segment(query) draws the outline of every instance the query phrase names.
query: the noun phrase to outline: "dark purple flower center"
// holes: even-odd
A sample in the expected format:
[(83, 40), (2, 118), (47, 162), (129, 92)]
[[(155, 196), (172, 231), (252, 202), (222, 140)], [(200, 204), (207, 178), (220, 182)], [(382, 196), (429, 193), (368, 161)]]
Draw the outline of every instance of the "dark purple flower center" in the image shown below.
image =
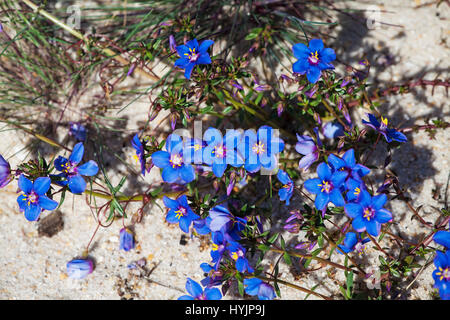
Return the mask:
[(254, 153), (258, 154), (258, 155), (263, 153), (264, 151), (265, 153), (265, 147), (264, 143), (260, 142), (258, 142), (253, 145), (252, 150)]
[(311, 54), (308, 58), (309, 63), (313, 65), (317, 65), (319, 62), (318, 52), (316, 50), (315, 52), (311, 52)]
[(370, 207), (366, 207), (363, 212), (363, 217), (367, 219), (368, 222), (369, 220), (373, 218), (375, 214), (375, 210), (374, 209)]
[(38, 202), (39, 196), (33, 191), (32, 190), (30, 194), (26, 194), (24, 193), (25, 200), (27, 201), (27, 205), (33, 204)]
[(200, 54), (198, 51), (197, 53), (195, 48), (189, 48), (190, 53), (186, 53), (183, 55), (187, 56), (188, 60), (191, 62), (196, 62), (198, 59), (200, 55)]
[(76, 175), (78, 174), (78, 170), (77, 165), (69, 161), (67, 161), (63, 166), (62, 172), (70, 176)]
[(441, 268), (443, 267), (439, 267), (438, 270), (440, 271), (435, 274), (439, 276), (441, 281), (444, 279), (447, 281), (450, 281), (450, 268), (448, 267), (447, 267), (444, 269)]
[(333, 190), (333, 186), (331, 182), (332, 181), (327, 181), (323, 180), (321, 184), (318, 184), (318, 186), (322, 188), (321, 191), (322, 192), (329, 193)]
[(174, 169), (176, 167), (181, 167), (183, 163), (183, 159), (181, 155), (179, 154), (172, 154), (169, 161)]
[(217, 158), (224, 158), (226, 155), (226, 150), (225, 146), (221, 145), (217, 145), (219, 146), (215, 146), (213, 151), (212, 152), (215, 156)]
[(187, 209), (183, 207), (180, 206), (175, 212), (176, 214), (176, 218), (181, 219), (179, 218), (183, 217), (187, 215)]

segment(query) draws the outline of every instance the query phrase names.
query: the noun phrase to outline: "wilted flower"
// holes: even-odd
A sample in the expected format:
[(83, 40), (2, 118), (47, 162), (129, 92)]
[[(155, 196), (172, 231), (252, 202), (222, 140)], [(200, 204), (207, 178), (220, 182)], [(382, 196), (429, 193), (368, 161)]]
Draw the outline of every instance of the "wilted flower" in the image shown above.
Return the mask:
[(94, 268), (94, 264), (92, 260), (85, 258), (87, 259), (74, 259), (68, 262), (66, 266), (67, 274), (70, 278), (77, 279), (82, 279), (84, 278), (92, 272)]
[(299, 168), (303, 168), (304, 171), (307, 171), (312, 164), (318, 159), (319, 155), (318, 147), (316, 145), (313, 139), (309, 136), (305, 135), (301, 136), (297, 134), (298, 141), (295, 147), (296, 151), (304, 156), (299, 162)]
[(0, 155), (0, 188), (2, 188), (6, 186), (12, 179), (10, 165), (3, 157), (3, 156)]
[(70, 127), (69, 128), (69, 135), (73, 136), (77, 141), (84, 142), (86, 139), (87, 131), (85, 127), (82, 124), (74, 122), (69, 122)]
[(119, 240), (120, 244), (119, 245), (119, 249), (126, 251), (129, 251), (135, 248), (135, 244), (134, 235), (132, 231), (127, 228), (122, 228), (120, 231)]

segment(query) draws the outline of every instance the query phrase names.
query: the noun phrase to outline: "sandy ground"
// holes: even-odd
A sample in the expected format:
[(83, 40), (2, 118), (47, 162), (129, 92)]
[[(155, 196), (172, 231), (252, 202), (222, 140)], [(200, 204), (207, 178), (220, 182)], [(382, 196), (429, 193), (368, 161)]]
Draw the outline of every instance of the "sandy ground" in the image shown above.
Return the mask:
[[(19, 211), (16, 201), (17, 184), (13, 182), (0, 192), (0, 299), (176, 299), (183, 294), (187, 276), (199, 282), (204, 276), (199, 264), (210, 261), (208, 242), (183, 234), (177, 226), (170, 226), (164, 221), (165, 213), (157, 206), (147, 207), (142, 223), (134, 225), (138, 249), (129, 252), (119, 251), (119, 231), (122, 226), (119, 221), (108, 228), (99, 228), (89, 255), (95, 259), (96, 267), (93, 273), (83, 280), (68, 279), (65, 272), (66, 262), (82, 253), (96, 227), (96, 222), (83, 197), (68, 195), (60, 210), (63, 227), (52, 237), (40, 235), (38, 223), (28, 223)], [(378, 1), (377, 8), (389, 11), (380, 13), (381, 21), (402, 26), (398, 27), (383, 25), (368, 31), (344, 15), (337, 16), (341, 24), (333, 33), (337, 39), (330, 38), (328, 45), (341, 44), (336, 50), (340, 60), (354, 65), (364, 56), (372, 62), (373, 80), (395, 83), (422, 77), (430, 80), (438, 76), (448, 79), (449, 51), (447, 41), (449, 33), (449, 7), (444, 4), (438, 9), (433, 5), (414, 8), (427, 2), (397, 0), (393, 1)], [(393, 160), (389, 168), (396, 171), (414, 207), (423, 206), (421, 213), (426, 220), (434, 222), (437, 217), (435, 208), (442, 208), (446, 183), (449, 173), (448, 147), (450, 140), (450, 130), (438, 130), (434, 141), (424, 132), (408, 134), (409, 142), (393, 152)], [(432, 96), (431, 88), (423, 89), (419, 88), (406, 95), (389, 97), (381, 106), (381, 110), (397, 127), (424, 123), (425, 119), (439, 116), (449, 121), (450, 106), (444, 89), (436, 87)], [(403, 202), (396, 200), (388, 204), (394, 215), (394, 231), (413, 242), (417, 241), (426, 231), (415, 220), (411, 220), (411, 213)], [(0, 136), (0, 152), (14, 167), (29, 157), (24, 147), (30, 137), (18, 131), (1, 131)], [(281, 267), (282, 278), (308, 288), (320, 283), (316, 291), (341, 299), (336, 283), (326, 275), (325, 269), (314, 273), (314, 277), (295, 280), (287, 267)], [(146, 97), (135, 102), (120, 115), (127, 118), (127, 129), (131, 136), (146, 116), (148, 109), (148, 101)], [(413, 299), (429, 299), (432, 286), (432, 265), (424, 270), (404, 298)], [(144, 187), (160, 180), (159, 172), (155, 168), (144, 178), (131, 174), (124, 189), (132, 192), (137, 185)], [(281, 286), (282, 299), (303, 299), (305, 295), (295, 290)], [(146, 260), (147, 273), (128, 269), (127, 264), (142, 258)], [(382, 143), (377, 149), (372, 160), (374, 165), (383, 160), (384, 148)], [(125, 138), (128, 164), (139, 170), (131, 157), (133, 150)], [(378, 260), (378, 253), (369, 247), (366, 257), (367, 263)], [(374, 170), (373, 183), (380, 184), (383, 178), (382, 170)], [(274, 211), (284, 212), (283, 205), (274, 197)], [(114, 172), (126, 172), (127, 168), (122, 163), (114, 167)], [(131, 205), (126, 209), (130, 217), (135, 213), (138, 206)], [(359, 110), (352, 115), (357, 122), (366, 110)], [(120, 175), (111, 173), (113, 184), (118, 182)], [(290, 242), (293, 246), (302, 238), (296, 236)], [(299, 200), (295, 198), (289, 209), (294, 209)], [(333, 256), (333, 261), (343, 263), (341, 257)], [(382, 245), (388, 247), (393, 244), (386, 240)], [(49, 160), (55, 151), (50, 150), (47, 156)], [(67, 133), (61, 129), (59, 139)], [(336, 279), (343, 279), (339, 270)], [(302, 180), (311, 176), (302, 174)], [(360, 4), (359, 9), (369, 6)], [(156, 121), (164, 116), (162, 112)], [(226, 296), (230, 300), (236, 296)]]

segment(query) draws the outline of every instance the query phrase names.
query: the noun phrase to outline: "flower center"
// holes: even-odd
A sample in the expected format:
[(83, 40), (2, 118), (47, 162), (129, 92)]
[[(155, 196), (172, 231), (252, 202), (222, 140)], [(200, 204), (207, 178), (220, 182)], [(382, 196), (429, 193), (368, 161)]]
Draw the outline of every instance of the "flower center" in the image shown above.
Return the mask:
[(366, 247), (364, 246), (366, 245), (360, 242), (359, 242), (355, 245), (355, 249), (357, 253), (358, 251), (358, 255), (362, 255), (365, 251)]
[(194, 48), (189, 48), (190, 53), (186, 53), (183, 55), (186, 55), (190, 62), (194, 62), (197, 61), (200, 55), (200, 53), (196, 53), (196, 49)]
[(316, 50), (315, 52), (311, 52), (311, 54), (309, 58), (308, 59), (310, 63), (314, 65), (317, 64), (318, 64), (319, 60), (318, 53)]
[(361, 191), (360, 188), (356, 187), (354, 190), (354, 195), (356, 195), (356, 196), (360, 194)]
[(222, 145), (218, 146), (215, 146), (213, 151), (212, 151), (215, 155), (218, 158), (222, 158), (224, 157), (226, 153), (226, 151), (225, 147)]
[(333, 186), (330, 181), (323, 181), (322, 184), (317, 185), (320, 187), (322, 187), (321, 192), (331, 193), (330, 192), (332, 191), (333, 187)]
[(368, 208), (365, 208), (363, 212), (364, 212), (364, 213), (363, 217), (367, 219), (369, 221), (373, 218), (375, 214), (375, 210), (370, 207), (366, 207)]
[(183, 159), (182, 158), (179, 154), (174, 154), (176, 155), (172, 155), (170, 160), (169, 161), (174, 169), (176, 167), (181, 167), (182, 163), (183, 163)]
[(176, 215), (176, 218), (179, 219), (187, 214), (187, 210), (183, 207), (179, 207), (178, 210), (175, 211)]
[(67, 161), (63, 166), (62, 172), (63, 172), (69, 175), (78, 173), (77, 172), (77, 168), (76, 165), (73, 164), (69, 161)]
[(28, 206), (33, 203), (36, 203), (40, 197), (33, 191), (30, 192), (32, 193), (28, 194), (23, 193), (24, 196)]
[(284, 185), (283, 184), (283, 188), (289, 189), (290, 187), (291, 189), (292, 183), (290, 182), (288, 183)]
[(388, 123), (388, 119), (383, 117), (382, 115), (381, 118), (381, 122), (380, 129), (382, 130), (387, 128)]
[(441, 269), (443, 268), (439, 267), (439, 272), (436, 273), (436, 275), (439, 275), (441, 281), (445, 278), (446, 281), (450, 281), (450, 270), (448, 266), (446, 269)]
[(259, 155), (260, 154), (264, 152), (265, 151), (265, 147), (264, 143), (260, 142), (257, 143), (256, 142), (252, 148), (253, 152)]

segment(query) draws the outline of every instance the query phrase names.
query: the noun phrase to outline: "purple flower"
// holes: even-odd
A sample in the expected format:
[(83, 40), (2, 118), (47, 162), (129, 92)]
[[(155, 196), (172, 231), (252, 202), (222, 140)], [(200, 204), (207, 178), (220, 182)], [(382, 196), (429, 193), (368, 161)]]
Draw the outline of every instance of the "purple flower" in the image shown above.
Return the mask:
[(82, 159), (84, 152), (84, 148), (83, 143), (80, 142), (74, 146), (73, 150), (71, 154), (68, 159), (61, 156), (58, 157), (54, 162), (55, 167), (58, 171), (62, 171), (62, 173), (53, 177), (61, 177), (66, 179), (64, 180), (56, 182), (63, 186), (68, 185), (71, 192), (76, 194), (80, 194), (84, 192), (86, 188), (86, 183), (82, 176), (92, 176), (98, 173), (98, 166), (96, 162), (92, 160), (89, 161), (80, 166), (78, 166)]
[(39, 218), (40, 214), (44, 209), (50, 211), (55, 210), (59, 203), (49, 198), (45, 195), (49, 189), (51, 182), (50, 178), (46, 177), (40, 177), (36, 179), (33, 183), (22, 174), (19, 178), (18, 183), (19, 188), (22, 192), (17, 199), (20, 210), (24, 212), (25, 218), (29, 221), (35, 221)]
[(402, 133), (396, 130), (391, 128), (387, 128), (388, 123), (388, 119), (383, 117), (381, 117), (381, 123), (379, 122), (375, 116), (371, 114), (367, 114), (368, 118), (369, 116), (369, 121), (363, 120), (361, 121), (365, 124), (371, 127), (384, 136), (384, 137), (389, 144), (392, 140), (403, 143), (407, 141), (407, 137)]
[(157, 151), (152, 154), (152, 161), (155, 166), (163, 169), (162, 173), (162, 177), (165, 182), (172, 183), (178, 182), (183, 183), (189, 183), (195, 179), (195, 172), (193, 166), (185, 161), (183, 154), (183, 145), (181, 137), (175, 134), (171, 134), (167, 139), (166, 144), (166, 151)]
[(2, 188), (6, 186), (12, 179), (10, 165), (3, 157), (3, 156), (0, 155), (0, 188)]
[(360, 254), (364, 253), (365, 247), (365, 243), (369, 242), (370, 240), (369, 238), (361, 239), (361, 235), (356, 235), (356, 234), (352, 232), (348, 232), (345, 236), (343, 244), (339, 245), (338, 246), (340, 250), (336, 250), (342, 255), (341, 249), (343, 251), (343, 252), (348, 253), (356, 249), (356, 251)]
[(184, 45), (177, 46), (176, 49), (180, 57), (175, 63), (175, 67), (176, 66), (186, 70), (184, 75), (189, 80), (193, 69), (195, 65), (204, 64), (211, 64), (211, 59), (208, 53), (207, 54), (207, 49), (215, 42), (211, 40), (204, 40), (199, 46), (197, 39), (192, 39), (194, 40), (189, 41)]
[(135, 244), (134, 235), (132, 231), (127, 228), (122, 228), (120, 231), (119, 239), (120, 239), (119, 249), (121, 250), (128, 251), (135, 248)]
[(235, 217), (226, 207), (221, 205), (218, 205), (209, 210), (209, 215), (210, 219), (209, 227), (212, 232), (220, 231), (226, 239), (228, 241), (234, 240), (236, 241), (240, 239), (239, 233), (245, 226), (247, 222), (245, 219), (239, 217)]
[(173, 35), (170, 35), (169, 38), (169, 46), (171, 51), (174, 52), (176, 51), (176, 43), (175, 39)]
[(135, 155), (133, 156), (140, 164), (141, 169), (141, 173), (145, 176), (146, 170), (146, 163), (144, 155), (144, 149), (143, 145), (140, 140), (138, 134), (135, 134), (131, 142), (132, 145), (135, 150)]
[(328, 203), (331, 201), (335, 206), (340, 207), (344, 206), (345, 202), (340, 190), (341, 185), (343, 184), (347, 176), (347, 172), (340, 171), (336, 171), (333, 173), (331, 169), (325, 162), (319, 164), (317, 168), (317, 173), (319, 178), (311, 179), (305, 181), (304, 186), (308, 191), (316, 195), (315, 202), (315, 206), (317, 210), (321, 210), (327, 207)]
[(333, 49), (324, 47), (323, 41), (320, 39), (313, 39), (309, 41), (309, 47), (302, 43), (295, 44), (292, 49), (295, 57), (299, 60), (293, 64), (293, 72), (302, 74), (306, 74), (307, 78), (310, 83), (316, 83), (320, 76), (322, 70), (335, 69), (331, 62), (336, 59), (336, 55)]
[(346, 180), (350, 178), (357, 180), (361, 180), (361, 178), (370, 173), (370, 169), (361, 164), (357, 164), (355, 158), (354, 149), (348, 149), (341, 158), (331, 153), (328, 158), (328, 163), (330, 164), (334, 171), (339, 171), (346, 172), (347, 174)]
[(313, 139), (309, 136), (305, 135), (301, 136), (297, 134), (298, 141), (295, 147), (296, 151), (304, 156), (299, 162), (299, 168), (303, 168), (304, 171), (307, 171), (312, 164), (318, 159), (319, 155), (318, 147), (316, 145)]
[(66, 266), (67, 274), (70, 278), (77, 279), (82, 279), (84, 278), (92, 272), (94, 268), (94, 265), (92, 260), (85, 258), (87, 259), (74, 259), (68, 262)]
[(281, 201), (286, 201), (286, 206), (288, 206), (293, 193), (294, 187), (294, 183), (286, 172), (280, 169), (277, 174), (277, 177), (279, 181), (283, 184), (282, 188), (280, 189), (278, 193)]
[(434, 264), (436, 268), (432, 275), (435, 282), (434, 287), (438, 289), (440, 296), (442, 300), (450, 300), (450, 250), (447, 250), (446, 253), (440, 251), (436, 251), (436, 257), (434, 260)]
[(219, 300), (222, 298), (222, 294), (221, 294), (219, 289), (215, 288), (208, 288), (202, 289), (201, 285), (189, 278), (188, 277), (186, 284), (186, 291), (190, 294), (188, 295), (184, 295), (178, 298), (178, 300)]
[(274, 289), (271, 285), (262, 281), (261, 279), (257, 278), (246, 278), (243, 282), (244, 286), (246, 286), (245, 288), (245, 292), (250, 295), (255, 296), (257, 296), (259, 300), (272, 300), (277, 297), (276, 296)]
[(200, 217), (192, 211), (187, 201), (187, 198), (184, 194), (175, 200), (169, 198), (165, 196), (163, 197), (163, 201), (165, 205), (169, 210), (166, 216), (166, 221), (170, 223), (179, 223), (180, 229), (188, 234), (189, 228), (193, 220), (199, 219)]
[(366, 190), (362, 190), (358, 202), (350, 203), (345, 204), (344, 209), (346, 214), (353, 219), (352, 223), (353, 229), (359, 232), (367, 231), (371, 236), (378, 236), (381, 229), (381, 224), (388, 222), (392, 220), (392, 213), (384, 208), (383, 207), (387, 201), (387, 196), (383, 194), (372, 197)]
[(69, 128), (69, 135), (73, 136), (77, 141), (84, 142), (86, 139), (87, 132), (86, 129), (81, 123), (69, 122), (70, 127)]
[(235, 266), (238, 271), (243, 273), (244, 272), (253, 273), (254, 269), (250, 266), (249, 262), (246, 258), (245, 256), (246, 252), (246, 249), (238, 243), (233, 241), (228, 242), (228, 251), (230, 255), (230, 256), (235, 262)]

